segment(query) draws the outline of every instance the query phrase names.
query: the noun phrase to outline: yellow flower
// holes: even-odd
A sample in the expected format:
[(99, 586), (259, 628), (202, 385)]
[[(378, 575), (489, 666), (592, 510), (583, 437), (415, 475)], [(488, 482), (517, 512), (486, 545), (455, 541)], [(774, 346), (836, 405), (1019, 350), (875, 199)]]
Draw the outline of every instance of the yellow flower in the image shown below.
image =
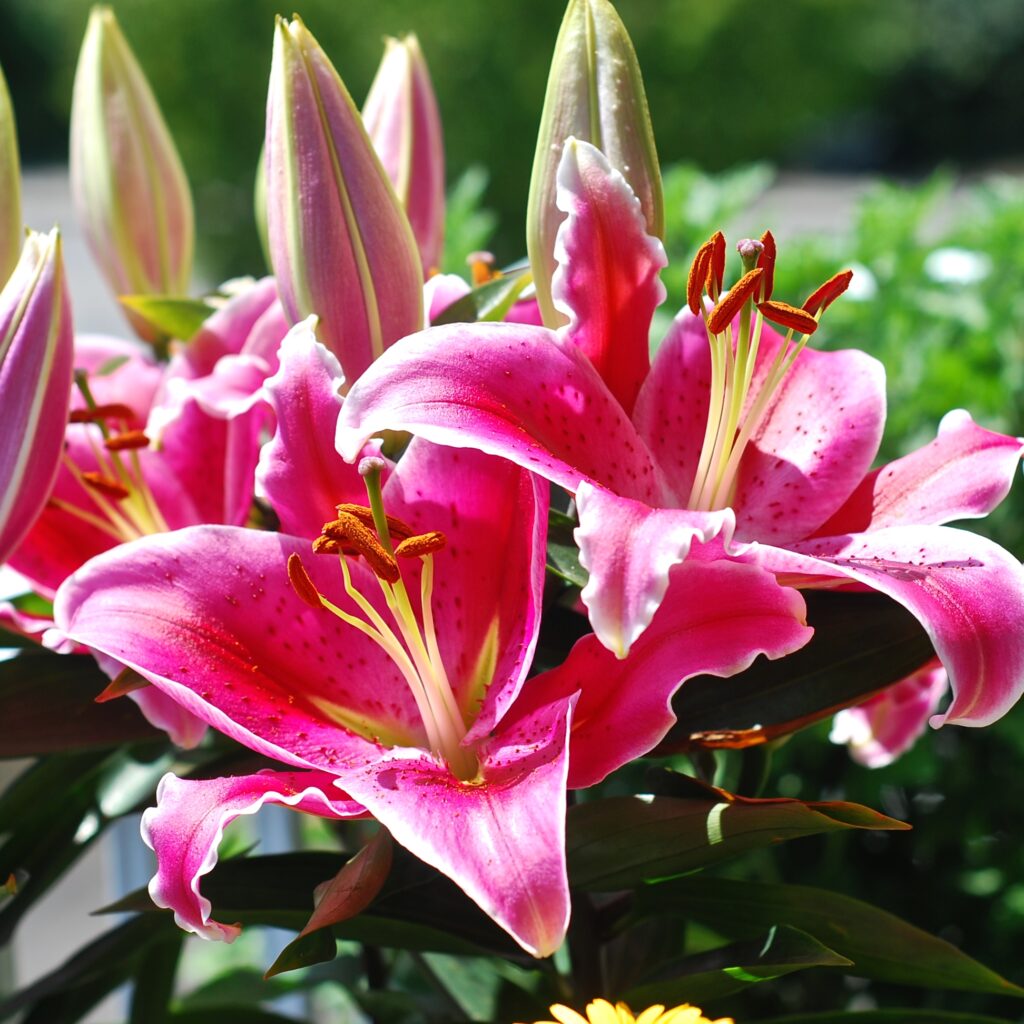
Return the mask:
[(586, 1017), (564, 1005), (556, 1004), (549, 1008), (555, 1021), (536, 1022), (536, 1024), (608, 1024), (735, 1024), (732, 1018), (719, 1018), (713, 1021), (704, 1016), (700, 1008), (685, 1004), (666, 1010), (663, 1005), (655, 1005), (647, 1008), (636, 1017), (625, 1003), (619, 1002), (614, 1006), (605, 1000), (597, 998), (586, 1006)]

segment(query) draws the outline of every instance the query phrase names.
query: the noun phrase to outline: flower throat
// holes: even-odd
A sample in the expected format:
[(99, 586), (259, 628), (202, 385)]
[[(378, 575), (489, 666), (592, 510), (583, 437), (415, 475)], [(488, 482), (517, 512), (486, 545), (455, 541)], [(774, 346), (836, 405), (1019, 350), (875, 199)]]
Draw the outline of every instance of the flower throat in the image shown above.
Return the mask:
[[(691, 510), (708, 511), (730, 506), (734, 498), (741, 459), (790, 368), (817, 327), (822, 312), (848, 288), (853, 273), (849, 269), (834, 276), (814, 292), (800, 308), (772, 299), (776, 250), (773, 234), (766, 231), (760, 240), (744, 239), (737, 244), (744, 272), (731, 289), (723, 294), (726, 242), (720, 231), (699, 248), (688, 275), (687, 306), (705, 324), (710, 350), (711, 376), (708, 418), (698, 464), (687, 505)], [(783, 342), (755, 394), (751, 391), (765, 319), (787, 330)]]
[[(432, 611), (433, 554), (445, 546), (446, 538), (439, 530), (417, 534), (407, 523), (384, 512), (380, 483), (383, 460), (371, 457), (361, 460), (358, 471), (365, 479), (370, 505), (343, 504), (336, 506), (337, 517), (326, 523), (313, 545), (314, 554), (338, 557), (346, 593), (362, 615), (351, 614), (334, 604), (317, 589), (296, 552), (288, 558), (289, 581), (298, 595), (313, 608), (327, 610), (377, 643), (398, 667), (414, 698), (431, 750), (446, 761), (455, 776), (465, 782), (475, 778), (479, 768), (475, 755), (461, 744), (467, 729), (441, 658)], [(378, 582), (392, 621), (390, 625), (354, 583), (347, 558), (361, 555)], [(412, 558), (420, 558), (420, 616), (416, 614), (403, 580), (400, 562)], [(364, 728), (352, 715), (339, 718), (340, 725), (375, 741), (380, 739), (371, 728)]]

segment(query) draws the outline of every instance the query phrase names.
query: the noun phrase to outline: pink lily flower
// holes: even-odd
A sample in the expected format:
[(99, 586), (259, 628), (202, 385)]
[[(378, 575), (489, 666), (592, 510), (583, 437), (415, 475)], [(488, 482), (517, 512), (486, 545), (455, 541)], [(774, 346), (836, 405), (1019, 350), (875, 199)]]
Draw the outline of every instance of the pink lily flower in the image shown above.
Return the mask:
[(4, 561), (25, 534), (45, 502), (59, 464), (63, 430), (67, 415), (72, 366), (72, 327), (59, 233), (55, 230), (46, 236), (31, 232), (24, 244), (20, 260), (0, 294), (0, 406), (3, 410), (3, 430), (0, 434), (0, 562)]
[[(176, 385), (196, 387), (215, 379), (214, 373), (199, 375), (231, 359), (272, 327), (284, 330), (272, 280), (249, 289), (210, 317), (188, 350), (163, 368), (149, 350), (127, 340), (82, 336), (75, 341), (74, 363), (87, 382), (89, 401), (76, 389), (71, 402), (71, 421), (57, 438), (64, 454), (44, 508), (8, 560), (27, 579), (38, 594), (52, 599), (63, 581), (93, 557), (138, 537), (202, 523), (244, 524), (249, 514), (265, 412), (251, 395), (238, 415), (211, 417), (195, 394), (181, 393)], [(149, 720), (182, 746), (194, 746), (205, 732), (205, 724), (153, 687), (129, 693)], [(2, 617), (4, 625), (34, 637), (53, 623), (27, 621), (8, 607)], [(100, 665), (113, 679), (124, 666), (99, 656)], [(44, 634), (45, 643), (62, 647), (60, 634)], [(260, 377), (249, 386), (261, 387), (269, 368), (264, 362)], [(53, 423), (67, 424), (66, 413)]]
[[(571, 319), (558, 333), (535, 327), (485, 324), (436, 327), (404, 340), (375, 364), (354, 387), (339, 419), (338, 450), (351, 460), (370, 435), (384, 429), (406, 430), (439, 443), (472, 447), (513, 460), (576, 494), (580, 525), (576, 535), (590, 580), (582, 595), (600, 641), (622, 658), (649, 624), (667, 592), (672, 567), (689, 558), (725, 558), (760, 566), (790, 586), (870, 586), (904, 605), (922, 621), (950, 678), (954, 701), (933, 723), (987, 724), (1006, 712), (1024, 689), (1024, 573), (1018, 560), (986, 539), (942, 524), (987, 514), (1007, 493), (1022, 451), (1022, 441), (981, 429), (964, 412), (949, 414), (933, 444), (871, 473), (885, 421), (884, 375), (877, 361), (858, 351), (820, 352), (805, 346), (823, 308), (844, 289), (849, 275), (837, 275), (799, 310), (771, 299), (774, 241), (743, 243), (747, 275), (723, 296), (724, 240), (717, 236), (697, 254), (689, 302), (651, 363), (647, 352), (650, 320), (664, 293), (657, 275), (666, 261), (660, 243), (646, 233), (638, 202), (623, 178), (588, 143), (567, 142), (558, 178), (558, 205), (568, 215), (559, 233), (555, 305)], [(766, 319), (791, 329), (784, 338), (763, 324)], [(715, 308), (710, 312), (702, 297), (706, 286)]]
[[(55, 616), (66, 635), (130, 666), (207, 723), (294, 770), (227, 780), (166, 781), (143, 829), (159, 860), (151, 893), (158, 904), (174, 908), (180, 925), (212, 938), (232, 938), (237, 929), (211, 920), (211, 906), (199, 895), (199, 878), (212, 868), (224, 823), (273, 799), (316, 814), (340, 817), (369, 812), (407, 849), (448, 876), (530, 953), (546, 957), (563, 939), (569, 912), (564, 845), (565, 786), (588, 784), (651, 746), (647, 709), (664, 721), (671, 693), (686, 673), (732, 671), (750, 661), (754, 647), (778, 657), (806, 642), (802, 601), (756, 567), (738, 567), (757, 582), (741, 600), (748, 617), (736, 630), (731, 591), (713, 587), (717, 566), (679, 567), (688, 582), (699, 577), (720, 599), (697, 614), (672, 613), (652, 625), (649, 653), (607, 674), (585, 638), (564, 668), (526, 681), (538, 635), (545, 558), (547, 487), (539, 478), (499, 459), (415, 440), (395, 467), (363, 450), (362, 475), (308, 440), (330, 430), (338, 416), (341, 368), (304, 323), (294, 328), (282, 346), (280, 372), (267, 384), (279, 425), (261, 460), (258, 485), (282, 520), (282, 535), (206, 525), (139, 541), (93, 560), (60, 589)], [(631, 711), (619, 707), (626, 688), (637, 695)], [(359, 506), (360, 491), (371, 494), (371, 508)], [(586, 711), (577, 729), (576, 703)]]
[(851, 758), (869, 768), (885, 767), (909, 750), (924, 732), (928, 723), (948, 689), (948, 675), (937, 659), (933, 659), (911, 675), (857, 705), (838, 711), (829, 737), (832, 742), (847, 745)]

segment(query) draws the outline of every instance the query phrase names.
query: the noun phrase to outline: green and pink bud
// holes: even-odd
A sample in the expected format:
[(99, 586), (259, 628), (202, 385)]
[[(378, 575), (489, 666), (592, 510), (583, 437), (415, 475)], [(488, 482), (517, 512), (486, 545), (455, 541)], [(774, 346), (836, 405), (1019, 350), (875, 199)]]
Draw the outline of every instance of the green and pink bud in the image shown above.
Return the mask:
[[(188, 182), (172, 138), (151, 89), (110, 8), (97, 5), (90, 15), (75, 75), (71, 113), (70, 170), (74, 207), (93, 253), (110, 287), (118, 295), (185, 295), (192, 269), (194, 234), (193, 206)], [(152, 331), (133, 319), (133, 328), (151, 341)]]
[(15, 122), (11, 101), (3, 74), (0, 69), (0, 287), (8, 280), (18, 262), (24, 238), (21, 209), (19, 160)]
[(313, 314), (318, 318), (317, 336), (337, 357), (350, 384), (394, 341), (423, 327), (422, 268), (412, 229), (351, 98), (333, 65), (300, 19), (277, 21), (268, 99), (266, 149), (267, 218), (271, 259), (286, 317), (294, 324)]
[(415, 34), (400, 39), (387, 38), (384, 56), (364, 104), (363, 119), (367, 132), (409, 219), (419, 250), (424, 272), (428, 274), (440, 267), (444, 229), (445, 201), (444, 185), (445, 169), (441, 119), (428, 69)]
[(72, 370), (72, 324), (58, 231), (46, 235), (31, 233), (25, 242), (20, 259), (0, 295), (0, 406), (3, 410), (3, 430), (0, 434), (0, 563), (5, 560), (32, 525), (46, 503), (58, 469), (68, 415)]
[(527, 214), (527, 247), (540, 309), (547, 327), (556, 327), (567, 319), (553, 304), (551, 283), (557, 261), (555, 251), (556, 235), (565, 215), (556, 202), (557, 176), (564, 144), (569, 137), (588, 142), (604, 153), (612, 167), (623, 175), (640, 203), (649, 234), (660, 238), (665, 232), (661, 178), (647, 103), (637, 58), (626, 29), (609, 0), (570, 0), (557, 40), (551, 66), (532, 173)]

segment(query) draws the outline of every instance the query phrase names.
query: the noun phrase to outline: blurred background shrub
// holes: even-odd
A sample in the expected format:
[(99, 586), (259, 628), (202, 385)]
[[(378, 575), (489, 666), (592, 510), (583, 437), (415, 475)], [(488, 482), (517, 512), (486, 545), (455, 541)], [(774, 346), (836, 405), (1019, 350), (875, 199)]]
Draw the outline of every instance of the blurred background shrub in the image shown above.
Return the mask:
[[(661, 158), (665, 165), (686, 159), (711, 172), (754, 160), (766, 160), (782, 167), (915, 173), (946, 160), (967, 166), (1015, 157), (1024, 139), (1024, 6), (1017, 0), (793, 0), (768, 4), (753, 0), (620, 0), (618, 7), (635, 43), (643, 69)], [(451, 184), (477, 163), (491, 175), (485, 203), (499, 215), (494, 249), (505, 262), (521, 256), (523, 211), (547, 68), (564, 5), (556, 0), (519, 0), (505, 4), (441, 0), (292, 0), (288, 9), (270, 0), (117, 0), (116, 14), (149, 76), (178, 143), (196, 194), (202, 264), (210, 279), (261, 268), (251, 211), (253, 175), (262, 135), (274, 13), (297, 12), (307, 21), (361, 104), (382, 51), (383, 36), (416, 30), (432, 70), (444, 119)], [(13, 94), (25, 164), (65, 160), (72, 73), (90, 0), (4, 0), (0, 58)]]

